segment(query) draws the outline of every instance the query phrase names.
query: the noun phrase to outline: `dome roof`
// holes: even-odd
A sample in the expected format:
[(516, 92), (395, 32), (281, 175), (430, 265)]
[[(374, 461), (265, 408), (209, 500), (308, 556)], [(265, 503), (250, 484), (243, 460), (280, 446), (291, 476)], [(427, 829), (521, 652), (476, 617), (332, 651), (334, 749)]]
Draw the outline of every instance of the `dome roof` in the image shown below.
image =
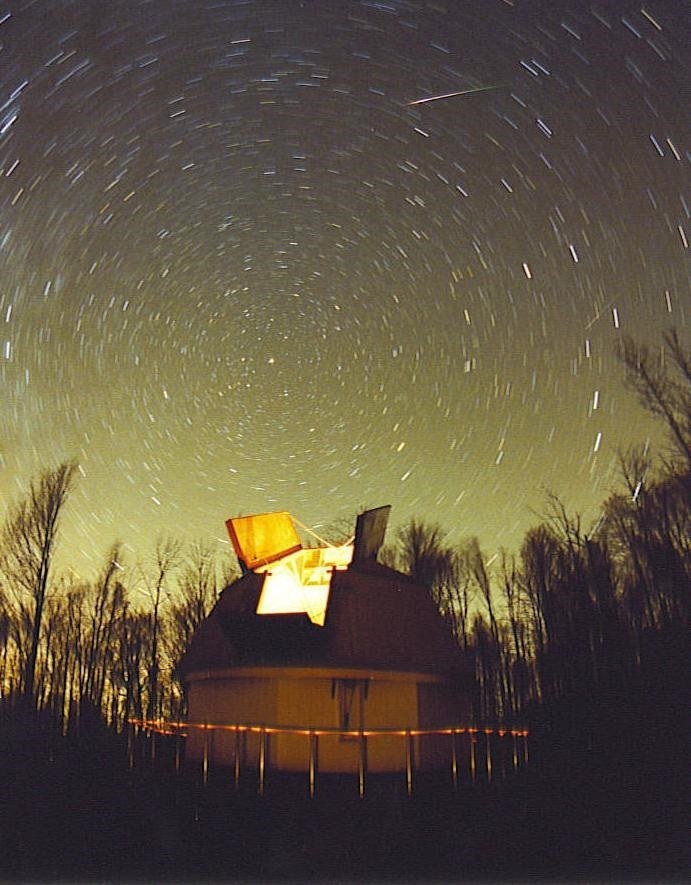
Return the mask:
[(426, 673), (450, 676), (459, 675), (463, 669), (463, 655), (448, 626), (439, 613), (427, 587), (407, 576), (369, 559), (354, 560), (348, 568), (333, 571), (323, 627), (315, 624), (305, 612), (258, 614), (257, 609), (267, 573), (248, 572), (224, 590), (213, 610), (194, 635), (178, 667), (181, 676), (186, 682), (196, 673), (236, 667), (292, 667), (366, 669)]

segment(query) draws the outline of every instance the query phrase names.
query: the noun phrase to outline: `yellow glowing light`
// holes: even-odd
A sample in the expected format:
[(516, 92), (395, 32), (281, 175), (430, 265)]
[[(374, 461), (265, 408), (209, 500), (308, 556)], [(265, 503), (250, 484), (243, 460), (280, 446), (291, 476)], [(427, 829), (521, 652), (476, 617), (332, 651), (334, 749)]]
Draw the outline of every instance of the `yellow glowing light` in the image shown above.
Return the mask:
[(346, 569), (352, 560), (353, 548), (350, 544), (339, 547), (307, 548), (285, 556), (277, 562), (256, 568), (256, 572), (265, 572), (266, 576), (256, 611), (260, 615), (287, 613), (306, 613), (312, 622), (324, 627), (332, 574), (334, 570)]

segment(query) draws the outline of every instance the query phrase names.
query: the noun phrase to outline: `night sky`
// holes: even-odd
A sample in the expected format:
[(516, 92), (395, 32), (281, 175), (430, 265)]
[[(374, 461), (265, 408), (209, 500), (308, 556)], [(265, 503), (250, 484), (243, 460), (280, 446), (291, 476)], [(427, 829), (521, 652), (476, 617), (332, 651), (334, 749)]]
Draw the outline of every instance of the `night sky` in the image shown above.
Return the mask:
[[(123, 540), (130, 563), (149, 555), (159, 535), (228, 545), (223, 522), (229, 516), (284, 508), (315, 527), (369, 506), (393, 504), (392, 523), (416, 516), (442, 524), (452, 540), (476, 533), (488, 552), (517, 546), (553, 491), (589, 522), (617, 481), (617, 451), (648, 439), (658, 448), (663, 436), (624, 387), (614, 348), (623, 334), (654, 344), (672, 327), (689, 340), (689, 136), (691, 12), (684, 1), (528, 0), (255, 0), (20, 0), (0, 5), (0, 505), (19, 495), (39, 469), (75, 456), (81, 468), (63, 525), (62, 552), (82, 575), (96, 571), (113, 539)], [(413, 105), (419, 99), (489, 86), (497, 87)]]

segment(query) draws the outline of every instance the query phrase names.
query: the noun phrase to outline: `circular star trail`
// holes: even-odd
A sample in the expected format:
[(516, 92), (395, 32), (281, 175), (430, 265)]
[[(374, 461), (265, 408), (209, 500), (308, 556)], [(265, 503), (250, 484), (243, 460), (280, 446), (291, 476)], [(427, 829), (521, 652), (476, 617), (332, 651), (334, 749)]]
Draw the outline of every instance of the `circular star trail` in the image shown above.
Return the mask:
[(0, 6), (0, 434), (0, 494), (5, 504), (42, 468), (74, 456), (81, 467), (64, 525), (63, 552), (82, 574), (95, 569), (114, 538), (125, 542), (131, 562), (148, 554), (159, 535), (225, 542), (223, 522), (230, 515), (286, 508), (311, 525), (329, 523), (362, 507), (392, 503), (395, 522), (414, 516), (441, 523), (453, 539), (476, 533), (487, 550), (517, 546), (551, 490), (590, 520), (617, 480), (617, 453), (635, 442), (661, 444), (661, 434), (624, 387), (614, 348), (623, 334), (654, 345), (669, 327), (688, 334), (688, 87), (688, 6), (673, 0), (587, 4), (575, 0), (451, 2), (299, 2), (22, 0)]

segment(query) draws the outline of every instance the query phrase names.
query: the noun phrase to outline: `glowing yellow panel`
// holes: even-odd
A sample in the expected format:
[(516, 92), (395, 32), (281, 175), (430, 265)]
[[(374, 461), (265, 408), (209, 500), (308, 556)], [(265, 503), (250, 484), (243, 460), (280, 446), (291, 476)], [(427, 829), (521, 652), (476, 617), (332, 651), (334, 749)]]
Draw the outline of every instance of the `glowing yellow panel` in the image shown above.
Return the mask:
[(258, 566), (273, 562), (289, 554), (301, 549), (301, 542), (290, 514), (286, 511), (227, 519), (226, 525), (238, 559), (248, 569), (254, 569)]
[(299, 579), (287, 569), (279, 569), (267, 574), (257, 608), (257, 614), (262, 615), (284, 613), (306, 613), (312, 622), (320, 626), (324, 625), (330, 587), (330, 583), (307, 586), (300, 583)]
[(324, 626), (328, 603), (331, 579), (334, 569), (346, 569), (352, 560), (353, 548), (350, 544), (339, 547), (333, 547), (301, 549), (272, 564), (257, 567), (257, 571), (267, 573), (256, 610), (257, 614), (306, 613), (313, 623)]

